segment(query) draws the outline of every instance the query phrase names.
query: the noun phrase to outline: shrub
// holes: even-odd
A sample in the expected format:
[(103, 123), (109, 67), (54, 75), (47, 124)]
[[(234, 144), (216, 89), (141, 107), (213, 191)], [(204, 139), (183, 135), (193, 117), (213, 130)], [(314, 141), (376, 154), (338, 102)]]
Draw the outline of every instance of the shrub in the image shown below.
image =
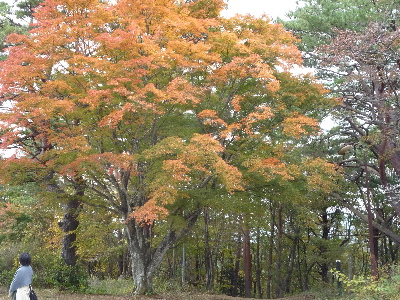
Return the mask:
[(20, 252), (20, 251), (17, 246), (13, 246), (11, 247), (5, 248), (1, 248), (0, 251), (0, 284), (3, 286), (9, 286), (17, 269), (18, 266), (16, 261)]
[(85, 291), (88, 287), (88, 279), (87, 274), (83, 268), (78, 265), (73, 266), (69, 266), (61, 262), (56, 268), (54, 274), (54, 280), (53, 282), (55, 287), (57, 287), (62, 290), (66, 290), (76, 292), (81, 292)]
[(62, 259), (58, 256), (47, 256), (46, 262), (43, 257), (37, 261), (36, 260), (37, 267), (35, 270), (35, 285), (45, 287), (53, 287), (57, 288), (61, 290), (65, 290), (75, 292), (83, 292), (87, 289), (88, 285), (88, 276), (85, 268), (79, 265), (73, 266), (69, 266), (64, 263)]
[(400, 279), (400, 269), (397, 265), (392, 268), (382, 269), (380, 271), (380, 278), (376, 279), (371, 276), (357, 276), (350, 280), (347, 279), (347, 276), (335, 270), (332, 271), (336, 278), (342, 282), (345, 289), (348, 293), (347, 297), (343, 297), (346, 298), (354, 299), (373, 300), (398, 299), (400, 292), (400, 287), (399, 283)]

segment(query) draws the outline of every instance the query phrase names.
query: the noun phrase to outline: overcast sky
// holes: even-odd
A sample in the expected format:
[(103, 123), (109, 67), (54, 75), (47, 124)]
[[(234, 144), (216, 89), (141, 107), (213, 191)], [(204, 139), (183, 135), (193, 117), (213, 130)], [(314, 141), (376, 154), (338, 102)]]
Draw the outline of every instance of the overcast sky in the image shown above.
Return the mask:
[(223, 12), (223, 16), (229, 17), (234, 15), (238, 13), (241, 14), (250, 14), (256, 16), (260, 16), (264, 13), (271, 17), (272, 19), (276, 19), (278, 16), (283, 18), (287, 12), (296, 9), (296, 0), (227, 0), (228, 4), (228, 10)]
[[(232, 16), (238, 13), (241, 14), (250, 14), (256, 16), (260, 16), (264, 13), (271, 17), (271, 18), (276, 19), (279, 15), (282, 19), (286, 13), (291, 10), (294, 10), (296, 6), (296, 0), (225, 0), (228, 4), (228, 10), (224, 11), (223, 15), (226, 17)], [(6, 2), (12, 4), (16, 0), (0, 0), (1, 1)]]

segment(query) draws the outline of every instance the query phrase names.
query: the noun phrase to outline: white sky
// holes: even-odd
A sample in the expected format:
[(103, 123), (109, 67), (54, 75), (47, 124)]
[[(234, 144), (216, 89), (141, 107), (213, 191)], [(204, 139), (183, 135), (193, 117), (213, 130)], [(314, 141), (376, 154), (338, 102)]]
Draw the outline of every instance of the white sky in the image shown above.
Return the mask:
[(228, 4), (228, 10), (223, 12), (223, 16), (230, 17), (236, 14), (250, 14), (258, 17), (265, 13), (266, 14), (273, 19), (276, 19), (279, 15), (279, 17), (284, 18), (286, 13), (296, 8), (296, 0), (225, 0)]
[[(256, 16), (260, 16), (265, 13), (273, 19), (276, 19), (279, 15), (279, 17), (284, 18), (286, 12), (296, 9), (296, 0), (225, 0), (228, 4), (228, 10), (223, 12), (223, 16), (228, 17), (234, 16), (236, 14), (250, 14)], [(1, 1), (11, 4), (17, 1), (15, 0), (0, 0)]]

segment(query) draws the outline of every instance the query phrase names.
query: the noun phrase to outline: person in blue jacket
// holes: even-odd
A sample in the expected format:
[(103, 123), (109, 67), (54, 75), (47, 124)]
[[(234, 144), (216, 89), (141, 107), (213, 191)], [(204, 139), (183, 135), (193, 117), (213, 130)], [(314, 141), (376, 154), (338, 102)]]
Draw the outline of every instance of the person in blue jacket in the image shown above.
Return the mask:
[(28, 253), (24, 252), (25, 253), (20, 254), (19, 260), (20, 266), (17, 270), (14, 276), (13, 280), (10, 285), (9, 292), (9, 296), (14, 300), (29, 300), (30, 285), (32, 282), (33, 270), (31, 266), (31, 257)]

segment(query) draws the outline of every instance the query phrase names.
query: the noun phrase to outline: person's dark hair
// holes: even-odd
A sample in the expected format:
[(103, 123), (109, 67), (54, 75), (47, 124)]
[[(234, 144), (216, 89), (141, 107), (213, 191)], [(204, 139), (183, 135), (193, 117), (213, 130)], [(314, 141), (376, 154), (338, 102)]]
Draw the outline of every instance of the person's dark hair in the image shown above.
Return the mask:
[(19, 258), (20, 264), (23, 266), (29, 266), (31, 263), (31, 256), (27, 253), (25, 252), (21, 254)]

